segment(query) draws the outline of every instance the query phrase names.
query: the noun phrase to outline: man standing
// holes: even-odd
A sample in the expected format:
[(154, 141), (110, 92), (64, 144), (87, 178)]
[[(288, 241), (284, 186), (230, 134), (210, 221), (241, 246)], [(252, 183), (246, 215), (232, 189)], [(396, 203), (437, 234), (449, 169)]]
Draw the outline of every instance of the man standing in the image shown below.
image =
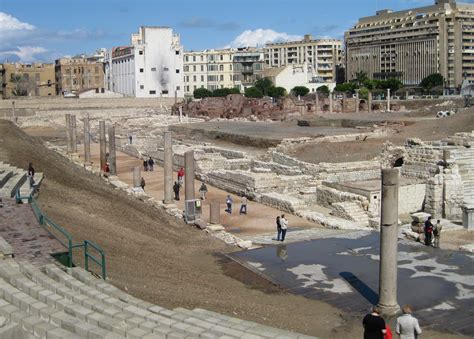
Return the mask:
[(442, 226), (440, 220), (437, 220), (437, 224), (434, 227), (433, 233), (434, 237), (434, 247), (439, 248), (440, 246), (440, 237), (442, 229)]
[(153, 171), (154, 164), (154, 160), (150, 157), (148, 161), (148, 165), (149, 171)]
[(242, 196), (241, 201), (240, 214), (247, 214), (247, 198), (246, 196)]
[(367, 314), (363, 319), (364, 333), (364, 339), (383, 339), (386, 332), (386, 325), (384, 319), (380, 315), (381, 312), (379, 307), (374, 306), (371, 314)]
[(145, 183), (145, 180), (142, 176), (140, 185), (144, 192)]
[(204, 182), (201, 185), (201, 186), (199, 190), (201, 196), (201, 200), (205, 201), (204, 200), (206, 199), (206, 195), (208, 191), (207, 186)]
[(279, 216), (278, 215), (276, 219), (277, 233), (277, 239), (275, 240), (280, 241), (281, 233), (282, 232), (280, 219), (282, 218)]
[(179, 183), (175, 181), (174, 185), (173, 186), (173, 190), (175, 194), (175, 198), (174, 199), (178, 201), (180, 200), (179, 191), (180, 193), (180, 187)]
[(227, 209), (225, 210), (227, 213), (232, 214), (232, 208), (233, 200), (231, 196), (229, 194), (226, 199), (226, 201)]
[(285, 239), (286, 234), (288, 226), (288, 222), (284, 215), (282, 215), (280, 219), (281, 233), (281, 241), (283, 242)]
[(396, 331), (399, 335), (401, 339), (415, 339), (419, 335), (420, 335), (422, 331), (420, 327), (417, 319), (411, 315), (413, 308), (408, 304), (402, 307), (403, 315), (397, 318)]
[(432, 240), (433, 229), (433, 225), (431, 222), (432, 217), (430, 215), (424, 225), (425, 243), (426, 246), (431, 246)]

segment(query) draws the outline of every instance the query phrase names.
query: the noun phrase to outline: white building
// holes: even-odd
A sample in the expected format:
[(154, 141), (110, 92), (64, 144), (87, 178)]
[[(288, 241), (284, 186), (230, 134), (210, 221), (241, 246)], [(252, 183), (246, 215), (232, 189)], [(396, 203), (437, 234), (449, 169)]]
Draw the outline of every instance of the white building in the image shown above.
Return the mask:
[(327, 86), (331, 92), (335, 88), (336, 84), (335, 82), (328, 82), (323, 78), (315, 76), (313, 66), (307, 63), (302, 64), (295, 64), (279, 67), (266, 68), (264, 72), (264, 77), (270, 79), (276, 87), (284, 87), (289, 94), (293, 88), (297, 86), (303, 86), (309, 88), (310, 92), (315, 92), (318, 87)]
[(138, 33), (131, 34), (131, 46), (116, 47), (106, 53), (105, 75), (106, 89), (126, 95), (144, 98), (163, 97), (184, 97), (183, 68), (183, 49), (178, 35), (174, 34), (171, 28), (141, 26)]

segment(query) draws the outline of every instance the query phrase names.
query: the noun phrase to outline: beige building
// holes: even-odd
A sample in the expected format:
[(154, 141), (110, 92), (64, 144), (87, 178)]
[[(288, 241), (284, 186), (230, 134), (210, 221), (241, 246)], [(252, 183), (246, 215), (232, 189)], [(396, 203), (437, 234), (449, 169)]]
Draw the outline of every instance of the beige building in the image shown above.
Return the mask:
[(104, 71), (103, 62), (99, 61), (97, 57), (93, 57), (79, 56), (80, 57), (66, 58), (62, 58), (55, 61), (56, 85), (57, 94), (63, 94), (67, 92), (78, 94), (87, 90), (93, 89), (104, 88)]
[(302, 65), (306, 63), (313, 66), (316, 76), (321, 78), (326, 82), (334, 82), (336, 79), (336, 68), (340, 61), (342, 52), (342, 41), (335, 39), (313, 39), (311, 35), (305, 35), (303, 40), (287, 42), (266, 44), (264, 52), (265, 67), (280, 67), (293, 64)]
[(361, 18), (357, 24), (345, 34), (346, 52), (346, 76), (348, 80), (356, 79), (356, 72), (365, 72), (371, 79), (386, 79), (392, 77), (398, 78), (406, 85), (418, 85), (424, 77), (434, 73), (441, 73), (445, 80), (445, 87), (453, 92), (458, 90), (464, 79), (470, 82), (474, 82), (474, 4), (457, 3), (453, 0), (434, 0), (434, 4), (430, 6), (394, 12), (390, 10), (382, 10), (377, 12), (375, 16)]
[(1, 65), (0, 69), (1, 89), (2, 98), (7, 99), (20, 96), (56, 96), (55, 83), (54, 65), (52, 64), (37, 63), (29, 64), (14, 63), (12, 64), (6, 63)]
[(261, 49), (255, 48), (231, 48), (227, 49), (184, 52), (184, 75), (185, 95), (189, 96), (193, 94), (194, 90), (198, 88), (206, 88), (212, 91), (219, 88), (237, 88), (242, 91), (246, 88), (253, 85), (255, 81), (263, 77), (263, 54)]

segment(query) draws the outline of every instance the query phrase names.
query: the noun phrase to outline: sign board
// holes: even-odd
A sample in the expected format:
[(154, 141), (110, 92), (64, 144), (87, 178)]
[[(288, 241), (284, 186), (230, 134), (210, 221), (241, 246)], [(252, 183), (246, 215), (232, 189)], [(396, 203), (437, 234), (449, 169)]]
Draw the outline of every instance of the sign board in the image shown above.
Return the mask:
[(187, 223), (191, 223), (200, 218), (202, 214), (202, 201), (199, 199), (194, 199), (190, 200), (186, 200), (185, 203), (185, 220)]

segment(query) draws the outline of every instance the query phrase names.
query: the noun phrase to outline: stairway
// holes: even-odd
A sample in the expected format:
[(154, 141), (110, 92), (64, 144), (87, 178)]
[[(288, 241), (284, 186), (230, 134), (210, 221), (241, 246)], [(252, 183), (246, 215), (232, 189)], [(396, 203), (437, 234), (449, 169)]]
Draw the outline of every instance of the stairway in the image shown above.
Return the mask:
[(340, 202), (332, 204), (332, 215), (340, 217), (344, 219), (353, 221), (362, 224), (368, 225), (369, 221), (369, 217), (366, 211), (362, 207), (359, 203), (350, 201), (345, 202)]
[(18, 262), (13, 259), (0, 260), (0, 338), (53, 338), (164, 338), (309, 338), (309, 337), (200, 309), (191, 310), (180, 308), (170, 310), (136, 298), (120, 290), (103, 280), (99, 280), (81, 268), (72, 268), (71, 275), (55, 264), (49, 264), (40, 269), (26, 262)]
[[(26, 171), (4, 163), (0, 161), (0, 196), (4, 198), (14, 198), (18, 190), (20, 190), (20, 194), (22, 197), (29, 196), (32, 191), (27, 175)], [(36, 186), (42, 182), (43, 178), (43, 173), (36, 173), (34, 177)], [(23, 199), (24, 204), (28, 202), (27, 199)]]

